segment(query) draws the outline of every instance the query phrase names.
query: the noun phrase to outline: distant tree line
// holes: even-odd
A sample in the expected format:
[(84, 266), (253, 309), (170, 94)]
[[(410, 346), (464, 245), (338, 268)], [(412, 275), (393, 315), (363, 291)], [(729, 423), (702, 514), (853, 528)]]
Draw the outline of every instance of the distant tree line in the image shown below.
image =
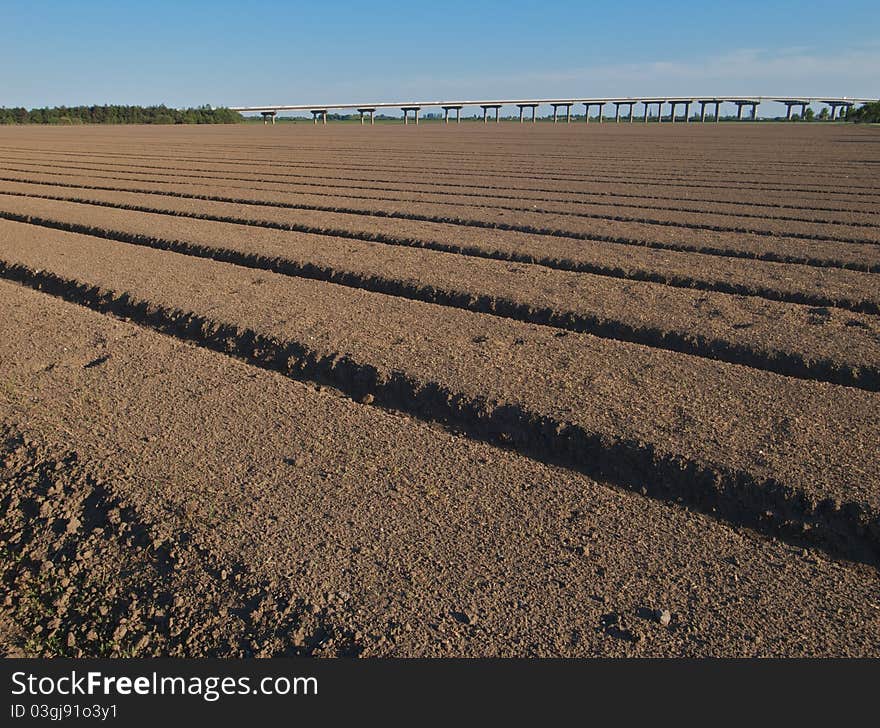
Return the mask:
[(876, 102), (868, 103), (856, 108), (851, 108), (846, 118), (857, 123), (880, 123), (880, 101)]
[(209, 104), (195, 108), (179, 109), (164, 106), (92, 105), (93, 106), (57, 107), (47, 107), (28, 110), (22, 107), (10, 108), (0, 107), (0, 124), (214, 124), (237, 123), (245, 120), (240, 113), (224, 108), (212, 108)]

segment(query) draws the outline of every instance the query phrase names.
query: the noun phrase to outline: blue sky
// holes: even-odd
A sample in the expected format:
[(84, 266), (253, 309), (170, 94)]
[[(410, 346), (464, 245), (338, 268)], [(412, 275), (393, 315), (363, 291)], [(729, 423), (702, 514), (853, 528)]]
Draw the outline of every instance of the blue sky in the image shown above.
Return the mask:
[(545, 2), (431, 0), (427, 2), (349, 1), (272, 2), (265, 0), (178, 2), (37, 1), (0, 0), (0, 39), (5, 57), (0, 69), (0, 106), (109, 103), (238, 105), (450, 98), (664, 94), (805, 94), (880, 97), (880, 1), (811, 2), (742, 0), (735, 3), (628, 0), (624, 2)]

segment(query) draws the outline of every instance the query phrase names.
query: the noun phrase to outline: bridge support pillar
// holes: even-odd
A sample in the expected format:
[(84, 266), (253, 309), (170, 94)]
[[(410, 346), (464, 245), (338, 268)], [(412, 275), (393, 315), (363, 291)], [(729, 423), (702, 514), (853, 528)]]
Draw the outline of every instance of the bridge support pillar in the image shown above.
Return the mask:
[(599, 123), (603, 123), (604, 121), (604, 103), (601, 103), (597, 104), (598, 108), (598, 119)]
[(460, 123), (460, 116), (461, 106), (443, 106), (444, 114), (444, 122), (448, 123), (449, 110), (454, 110), (456, 113), (456, 123)]
[(669, 102), (671, 107), (670, 120), (671, 123), (675, 123), (676, 119), (677, 102)]
[(530, 119), (531, 123), (535, 123), (536, 119), (536, 104), (518, 104), (519, 112), (519, 119), (520, 123), (523, 123), (524, 117), (524, 108), (531, 108), (531, 117)]
[(643, 121), (644, 123), (648, 123), (649, 114), (650, 108), (650, 104), (647, 102), (643, 102), (644, 108), (644, 114)]
[(629, 104), (629, 110), (628, 119), (629, 123), (632, 123), (634, 118), (634, 109), (635, 103), (633, 102)]
[(419, 115), (420, 107), (401, 107), (404, 115), (404, 123), (405, 125), (409, 123), (409, 112), (412, 111), (413, 113), (413, 119), (415, 124), (418, 125), (419, 121)]
[(844, 114), (848, 111), (850, 104), (846, 103), (830, 102), (825, 102), (829, 105), (831, 112), (829, 116), (829, 121), (835, 121), (844, 118)]
[(619, 123), (620, 121), (620, 108), (621, 104), (616, 102), (615, 103), (615, 123)]
[(689, 123), (690, 121), (690, 110), (691, 102), (686, 102), (684, 103), (685, 111), (685, 123)]
[(705, 123), (706, 109), (706, 102), (704, 101), (700, 101), (701, 108), (700, 115), (700, 119), (701, 123)]

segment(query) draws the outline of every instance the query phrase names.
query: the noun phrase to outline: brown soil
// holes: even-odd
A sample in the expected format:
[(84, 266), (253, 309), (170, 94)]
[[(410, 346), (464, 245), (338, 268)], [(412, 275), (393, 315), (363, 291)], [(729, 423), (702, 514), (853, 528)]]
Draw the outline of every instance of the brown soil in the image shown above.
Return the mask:
[(683, 128), (424, 127), (417, 128), (25, 129), (0, 130), (0, 329), (4, 596), (0, 637), (8, 654), (343, 655), (878, 655), (878, 627), (880, 372), (878, 189), (869, 173), (880, 143), (867, 130), (829, 125), (729, 125)]

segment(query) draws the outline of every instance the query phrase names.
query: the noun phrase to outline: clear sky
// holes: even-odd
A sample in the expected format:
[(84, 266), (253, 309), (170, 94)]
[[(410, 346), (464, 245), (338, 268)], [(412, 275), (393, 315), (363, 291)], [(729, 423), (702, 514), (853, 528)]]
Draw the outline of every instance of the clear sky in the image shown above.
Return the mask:
[(741, 0), (737, 2), (634, 0), (623, 2), (480, 0), (403, 0), (281, 2), (265, 0), (210, 1), (0, 0), (0, 106), (32, 106), (104, 103), (139, 104), (164, 103), (174, 106), (321, 103), (419, 99), (633, 95), (766, 94), (880, 97), (880, 1)]

